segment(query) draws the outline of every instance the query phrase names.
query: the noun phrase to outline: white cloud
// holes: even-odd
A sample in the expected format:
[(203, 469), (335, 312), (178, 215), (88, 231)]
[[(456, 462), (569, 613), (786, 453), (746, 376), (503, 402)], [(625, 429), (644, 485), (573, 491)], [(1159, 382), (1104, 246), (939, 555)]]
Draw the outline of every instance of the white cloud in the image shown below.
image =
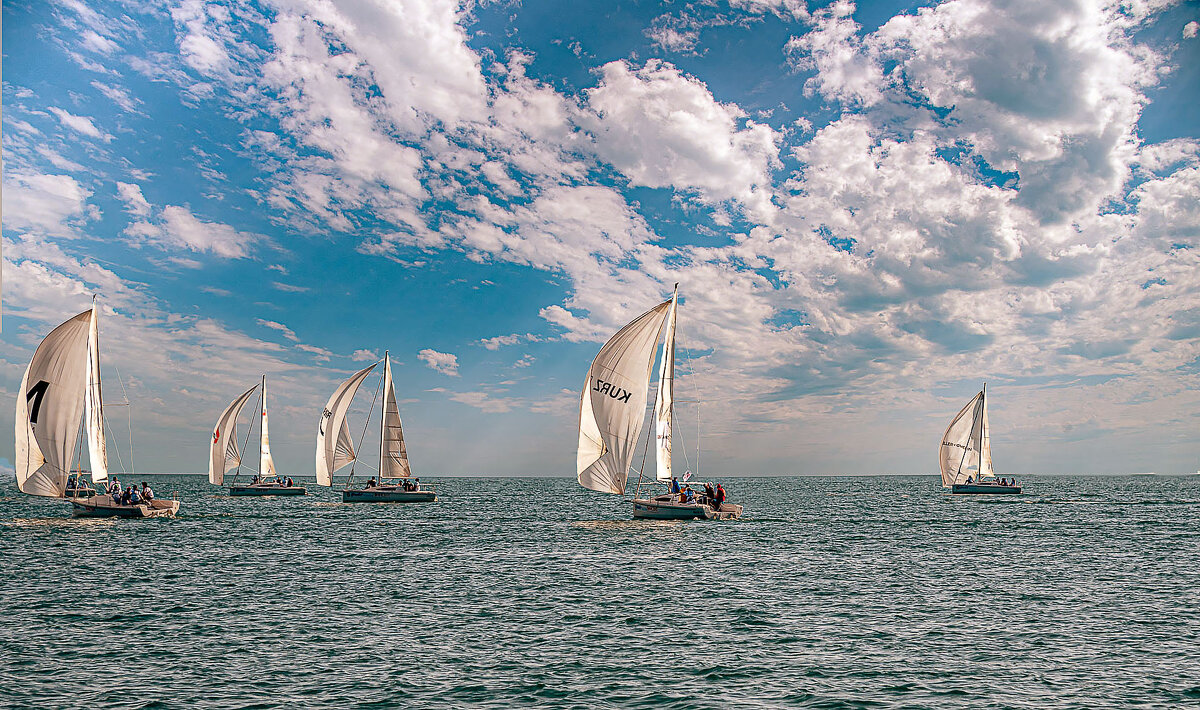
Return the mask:
[(49, 107), (48, 110), (55, 115), (64, 126), (76, 132), (86, 136), (99, 139), (106, 142), (112, 140), (113, 137), (101, 131), (93, 122), (91, 118), (83, 116), (77, 116), (57, 107)]
[(355, 351), (350, 355), (351, 360), (359, 362), (370, 362), (380, 359), (377, 353), (374, 351), (366, 349), (360, 349)]
[(143, 102), (131, 96), (126, 89), (111, 84), (107, 84), (99, 81), (92, 81), (91, 85), (124, 110), (131, 113), (139, 111), (138, 106)]
[(418, 359), (427, 364), (431, 368), (443, 374), (451, 376), (458, 376), (458, 361), (456, 355), (448, 353), (443, 353), (430, 349), (423, 349), (418, 354)]
[(139, 185), (135, 184), (119, 182), (117, 182), (118, 193), (123, 202), (125, 202), (127, 211), (131, 214), (143, 218), (148, 218), (151, 214), (152, 210), (150, 205), (145, 198)]
[(673, 188), (682, 191), (694, 191), (710, 201), (737, 200), (753, 209), (762, 220), (770, 213), (770, 169), (777, 164), (777, 134), (767, 125), (753, 123), (737, 105), (718, 103), (702, 81), (684, 75), (672, 65), (651, 59), (639, 70), (620, 60), (603, 65), (601, 83), (586, 92), (588, 105), (596, 114), (584, 123), (595, 134), (597, 155), (620, 169), (633, 185)]
[(1182, 37), (1186, 39), (1196, 38), (1200, 30), (1200, 22), (1194, 21), (1189, 21), (1184, 27), (1182, 33)]
[(69, 175), (52, 175), (16, 172), (9, 168), (4, 177), (3, 205), (4, 225), (6, 229), (14, 229), (54, 237), (74, 238), (80, 236), (79, 226), (100, 216), (98, 210), (87, 202), (92, 193)]
[(786, 50), (798, 70), (816, 72), (805, 84), (805, 94), (819, 93), (826, 98), (853, 106), (874, 104), (880, 99), (883, 73), (875, 58), (863, 52), (861, 40), (856, 36), (860, 26), (852, 19), (854, 4), (849, 0), (838, 0), (817, 12), (813, 18), (815, 25), (813, 30), (801, 36), (792, 38), (786, 45)]
[(294, 342), (298, 342), (299, 340), (294, 331), (285, 325), (274, 321), (270, 321), (262, 319), (256, 319), (256, 323), (264, 327), (275, 330), (281, 333), (285, 338)]
[[(169, 205), (161, 209), (153, 218), (145, 219), (132, 223), (123, 232), (136, 243), (148, 243), (161, 248), (181, 248), (200, 253), (209, 253), (222, 258), (244, 258), (249, 256), (251, 246), (266, 239), (262, 235), (239, 231), (227, 224), (202, 220), (185, 207)], [(137, 186), (120, 183), (118, 188), (130, 211), (140, 217), (146, 217), (142, 212), (148, 205)]]
[(291, 293), (301, 293), (309, 291), (310, 288), (303, 286), (275, 281), (271, 283), (272, 287), (280, 291)]

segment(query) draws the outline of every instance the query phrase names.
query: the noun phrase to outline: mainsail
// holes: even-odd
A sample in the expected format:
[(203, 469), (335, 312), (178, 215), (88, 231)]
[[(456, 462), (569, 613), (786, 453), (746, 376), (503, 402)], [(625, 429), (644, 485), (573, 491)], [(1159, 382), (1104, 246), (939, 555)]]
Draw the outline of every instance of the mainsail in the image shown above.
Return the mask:
[(237, 418), (242, 408), (258, 387), (257, 383), (233, 401), (219, 417), (213, 431), (209, 465), (209, 482), (216, 485), (223, 485), (223, 475), (241, 463), (241, 453), (238, 447)]
[(259, 475), (264, 478), (274, 478), (277, 474), (270, 449), (268, 427), (268, 421), (265, 380), (265, 374), (262, 380), (261, 414), (260, 447), (260, 460)]
[(629, 469), (644, 418), (655, 344), (674, 299), (665, 301), (625, 326), (603, 346), (590, 367), (581, 396), (577, 469), (579, 483), (588, 489), (623, 495)]
[[(347, 417), (347, 412), (360, 385), (377, 364), (376, 363), (356, 373), (340, 385), (330, 397), (321, 416), (316, 442), (316, 474), (318, 485), (332, 486), (332, 476), (335, 471), (353, 461), (356, 457)], [(336, 436), (328, 436), (333, 431), (337, 432)]]
[(942, 438), (939, 450), (939, 464), (944, 487), (964, 483), (968, 477), (989, 478), (993, 476), (986, 406), (986, 389), (977, 394), (953, 419)]
[(660, 375), (655, 404), (657, 477), (660, 482), (670, 481), (672, 477), (672, 434), (673, 388), (675, 357), (675, 340), (677, 309), (677, 284), (666, 323), (666, 334), (663, 343), (659, 371)]
[(102, 482), (107, 480), (108, 468), (106, 445), (104, 429), (102, 391), (101, 382), (98, 334), (98, 314), (94, 298), (89, 327), (86, 396), (84, 402), (85, 429), (88, 446), (92, 481)]
[(390, 366), (390, 359), (385, 352), (383, 414), (381, 426), (381, 449), (380, 478), (408, 478), (411, 474), (396, 398), (393, 387), (393, 381)]
[(61, 496), (65, 490), (72, 455), (76, 445), (88, 387), (89, 355), (89, 342), (95, 317), (94, 310), (88, 310), (70, 319), (53, 330), (39, 345), (24, 375), (17, 395), (15, 419), (15, 473), (20, 490), (28, 494), (55, 497)]

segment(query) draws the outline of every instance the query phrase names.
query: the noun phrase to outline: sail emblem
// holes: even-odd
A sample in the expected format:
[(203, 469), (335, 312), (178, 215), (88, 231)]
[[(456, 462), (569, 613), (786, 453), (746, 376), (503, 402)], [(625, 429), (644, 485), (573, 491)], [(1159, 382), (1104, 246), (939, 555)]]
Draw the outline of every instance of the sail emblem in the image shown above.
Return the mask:
[(38, 421), (39, 412), (46, 391), (49, 385), (47, 381), (41, 380), (28, 391), (27, 396), (27, 402), (29, 403), (30, 411), (29, 420), (30, 424), (36, 424)]
[(216, 443), (219, 439), (220, 434), (219, 429), (215, 430), (214, 429), (213, 438), (213, 442)]

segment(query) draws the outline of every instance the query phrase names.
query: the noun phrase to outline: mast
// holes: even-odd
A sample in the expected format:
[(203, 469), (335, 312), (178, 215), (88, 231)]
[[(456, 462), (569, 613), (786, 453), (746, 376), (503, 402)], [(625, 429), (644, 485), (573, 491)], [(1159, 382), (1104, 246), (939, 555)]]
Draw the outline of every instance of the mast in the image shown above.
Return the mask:
[(389, 351), (385, 350), (383, 377), (384, 381), (383, 384), (384, 389), (383, 396), (380, 400), (381, 404), (380, 433), (380, 449), (378, 473), (378, 485), (382, 485), (383, 481), (384, 462), (386, 442), (386, 420), (387, 398), (387, 390), (391, 388), (391, 382), (386, 380), (390, 371), (390, 360)]

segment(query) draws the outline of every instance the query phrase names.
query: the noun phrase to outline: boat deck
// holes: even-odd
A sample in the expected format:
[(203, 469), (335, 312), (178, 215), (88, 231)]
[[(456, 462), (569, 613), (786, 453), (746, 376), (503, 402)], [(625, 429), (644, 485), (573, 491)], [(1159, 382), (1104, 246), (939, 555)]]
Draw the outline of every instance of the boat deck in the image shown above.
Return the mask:
[(436, 491), (426, 488), (419, 488), (415, 490), (406, 490), (400, 485), (383, 485), (357, 489), (345, 489), (342, 493), (343, 502), (436, 502)]

